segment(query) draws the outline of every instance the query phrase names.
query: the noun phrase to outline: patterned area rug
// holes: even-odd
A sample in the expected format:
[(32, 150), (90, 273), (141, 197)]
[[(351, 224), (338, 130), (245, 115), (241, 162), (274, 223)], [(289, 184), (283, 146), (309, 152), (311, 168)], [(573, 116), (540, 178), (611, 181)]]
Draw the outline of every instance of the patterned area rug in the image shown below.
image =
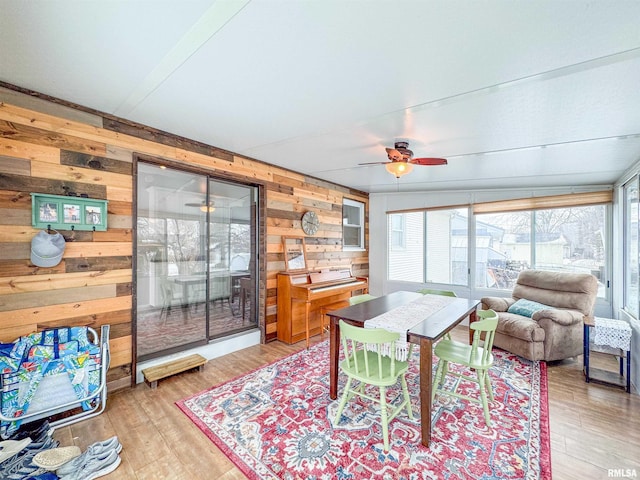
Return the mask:
[[(434, 402), (432, 440), (430, 449), (420, 444), (419, 409), (417, 401), (413, 402), (414, 421), (408, 419), (404, 410), (390, 424), (390, 452), (384, 453), (378, 414), (370, 402), (352, 399), (345, 408), (341, 422), (337, 425), (333, 422), (339, 400), (329, 399), (329, 363), (328, 340), (310, 348), (176, 403), (179, 408), (251, 479), (504, 479), (551, 479), (547, 391), (546, 364), (528, 361), (494, 348), (495, 363), (490, 372), (496, 400), (491, 403), (492, 428), (485, 427), (481, 405), (449, 396), (437, 395)], [(418, 354), (414, 351), (407, 379), (412, 399), (419, 398)], [(388, 401), (394, 404), (401, 400), (400, 387), (390, 389)], [(472, 390), (473, 385), (460, 384), (459, 391)], [(340, 376), (339, 395), (346, 380)]]

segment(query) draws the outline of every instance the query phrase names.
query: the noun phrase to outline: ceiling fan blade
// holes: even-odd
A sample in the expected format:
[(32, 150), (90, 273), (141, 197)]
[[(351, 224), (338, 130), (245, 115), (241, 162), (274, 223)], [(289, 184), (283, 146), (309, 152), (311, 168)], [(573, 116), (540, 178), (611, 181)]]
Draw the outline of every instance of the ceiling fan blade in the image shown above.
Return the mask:
[(430, 166), (439, 165), (447, 165), (448, 163), (446, 159), (442, 158), (416, 158), (409, 160), (410, 163), (418, 165)]
[(386, 164), (391, 162), (386, 161), (388, 162), (374, 162), (360, 163), (357, 165), (369, 165)]
[(403, 156), (398, 150), (390, 148), (385, 148), (386, 151), (388, 156), (389, 160), (394, 161), (403, 161), (404, 157)]

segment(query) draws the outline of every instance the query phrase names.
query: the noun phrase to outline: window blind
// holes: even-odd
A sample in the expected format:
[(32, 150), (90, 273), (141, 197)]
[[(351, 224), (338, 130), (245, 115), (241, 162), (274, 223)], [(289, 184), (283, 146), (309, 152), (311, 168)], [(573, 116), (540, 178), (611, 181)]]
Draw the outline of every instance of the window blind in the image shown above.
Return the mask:
[(506, 212), (524, 211), (542, 209), (585, 206), (611, 203), (613, 200), (613, 190), (602, 191), (537, 197), (533, 197), (500, 201), (488, 202), (473, 204), (472, 208), (473, 214), (499, 213)]
[(427, 211), (448, 210), (453, 210), (463, 208), (465, 209), (469, 207), (469, 204), (461, 204), (459, 205), (452, 205), (432, 207), (426, 207), (407, 209), (388, 211), (384, 212), (387, 214), (393, 214), (410, 213)]

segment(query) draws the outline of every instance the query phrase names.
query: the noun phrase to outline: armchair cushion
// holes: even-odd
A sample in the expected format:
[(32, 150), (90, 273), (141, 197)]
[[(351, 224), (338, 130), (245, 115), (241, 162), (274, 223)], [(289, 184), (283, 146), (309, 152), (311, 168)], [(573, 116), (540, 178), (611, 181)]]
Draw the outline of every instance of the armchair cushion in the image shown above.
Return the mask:
[(539, 310), (532, 315), (532, 319), (537, 321), (543, 318), (548, 318), (557, 323), (566, 326), (581, 322), (582, 322), (584, 316), (582, 313), (575, 310), (565, 310), (550, 308)]
[(509, 307), (507, 311), (511, 313), (533, 318), (534, 313), (543, 310), (549, 310), (554, 308), (549, 306), (541, 303), (530, 300), (524, 299), (519, 299)]
[(506, 312), (501, 312), (499, 316), (499, 326), (502, 335), (519, 339), (528, 342), (543, 342), (545, 339), (545, 330), (535, 321), (531, 318)]
[(507, 312), (508, 309), (516, 300), (512, 298), (494, 297), (483, 297), (482, 301), (485, 306), (482, 308), (487, 309), (491, 309), (497, 312)]

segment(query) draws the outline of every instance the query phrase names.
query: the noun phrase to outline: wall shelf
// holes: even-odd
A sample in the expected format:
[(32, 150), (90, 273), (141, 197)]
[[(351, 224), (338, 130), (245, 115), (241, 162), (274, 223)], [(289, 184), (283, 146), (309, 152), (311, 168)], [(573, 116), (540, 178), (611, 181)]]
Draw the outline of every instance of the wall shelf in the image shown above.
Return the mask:
[(32, 199), (32, 225), (37, 228), (58, 230), (107, 231), (107, 200), (93, 199), (83, 197), (51, 195), (36, 193), (31, 193)]

